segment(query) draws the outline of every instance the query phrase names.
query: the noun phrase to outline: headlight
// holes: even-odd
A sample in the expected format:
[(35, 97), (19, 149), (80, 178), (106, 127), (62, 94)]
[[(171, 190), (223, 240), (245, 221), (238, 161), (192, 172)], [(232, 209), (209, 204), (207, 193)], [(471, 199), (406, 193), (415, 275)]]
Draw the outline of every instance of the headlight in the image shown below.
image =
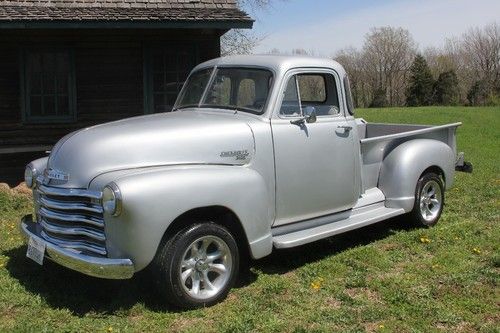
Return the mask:
[(122, 206), (122, 200), (121, 193), (118, 187), (115, 183), (110, 183), (104, 187), (103, 192), (102, 201), (102, 205), (105, 212), (111, 215), (116, 216), (120, 215)]
[(33, 188), (35, 184), (35, 182), (37, 175), (37, 170), (29, 163), (26, 167), (24, 175), (24, 179), (26, 184), (29, 188)]

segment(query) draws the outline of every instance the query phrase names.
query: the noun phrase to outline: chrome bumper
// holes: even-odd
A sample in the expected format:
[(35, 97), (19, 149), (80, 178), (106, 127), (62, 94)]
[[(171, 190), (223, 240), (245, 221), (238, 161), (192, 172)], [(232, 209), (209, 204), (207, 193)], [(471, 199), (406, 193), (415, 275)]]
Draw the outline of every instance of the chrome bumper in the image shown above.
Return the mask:
[(133, 262), (129, 259), (115, 259), (95, 257), (81, 254), (64, 249), (47, 241), (40, 237), (41, 227), (38, 223), (33, 223), (31, 215), (26, 215), (21, 222), (21, 231), (27, 240), (31, 237), (35, 238), (39, 241), (45, 243), (45, 257), (52, 261), (68, 268), (91, 276), (108, 279), (127, 279), (132, 277), (134, 273), (134, 267)]

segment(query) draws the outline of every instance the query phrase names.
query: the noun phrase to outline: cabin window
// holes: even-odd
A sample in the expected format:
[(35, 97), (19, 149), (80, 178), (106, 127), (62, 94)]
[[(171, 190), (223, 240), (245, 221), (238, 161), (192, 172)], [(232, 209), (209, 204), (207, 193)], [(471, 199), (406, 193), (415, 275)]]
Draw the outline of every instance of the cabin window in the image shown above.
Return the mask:
[(22, 64), (23, 68), (22, 82), (23, 100), (23, 117), (26, 122), (67, 122), (75, 120), (75, 91), (73, 58), (70, 51), (61, 49), (53, 50), (36, 50), (30, 49), (24, 51)]
[(280, 112), (281, 116), (291, 117), (295, 117), (303, 115), (308, 115), (313, 112), (318, 116), (336, 116), (340, 113), (339, 102), (335, 78), (332, 74), (322, 73), (301, 73), (291, 77), (285, 90)]
[(187, 78), (190, 72), (198, 62), (197, 60), (198, 56), (194, 46), (193, 47), (174, 45), (167, 47), (149, 48), (145, 50), (145, 113), (150, 113), (167, 112), (171, 111), (184, 82)]
[(302, 112), (299, 98), (298, 93), (298, 88), (297, 83), (296, 76), (292, 76), (289, 80), (285, 89), (282, 104), (280, 110), (280, 114), (284, 116), (291, 116), (293, 117), (300, 116)]

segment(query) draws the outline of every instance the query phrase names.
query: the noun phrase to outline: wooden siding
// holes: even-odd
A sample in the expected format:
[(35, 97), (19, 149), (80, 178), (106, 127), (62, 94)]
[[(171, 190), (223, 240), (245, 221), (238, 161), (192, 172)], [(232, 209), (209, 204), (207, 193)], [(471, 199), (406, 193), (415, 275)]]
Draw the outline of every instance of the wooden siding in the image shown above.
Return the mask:
[[(69, 132), (92, 125), (138, 115), (144, 114), (144, 48), (153, 45), (174, 45), (179, 42), (192, 43), (197, 46), (200, 62), (219, 56), (219, 31), (180, 30), (160, 31), (93, 31), (67, 32), (36, 31), (4, 31), (0, 37), (0, 182), (8, 182), (14, 184), (21, 180), (25, 164), (34, 158), (44, 155), (43, 151)], [(73, 49), (76, 83), (76, 121), (67, 123), (29, 124), (23, 122), (21, 107), (21, 89), (20, 56), (22, 49), (27, 46), (32, 47), (46, 47), (61, 46)], [(27, 149), (33, 151), (16, 154), (11, 154), (17, 147), (21, 151)]]

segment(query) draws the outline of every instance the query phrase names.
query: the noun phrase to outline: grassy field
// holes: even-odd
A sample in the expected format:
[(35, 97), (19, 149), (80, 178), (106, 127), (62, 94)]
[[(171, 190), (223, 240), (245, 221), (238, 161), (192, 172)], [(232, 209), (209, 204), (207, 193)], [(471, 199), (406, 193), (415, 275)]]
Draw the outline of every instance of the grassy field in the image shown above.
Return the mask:
[(500, 259), (499, 196), (500, 178), (500, 108), (431, 108), (358, 110), (358, 115), (369, 121), (404, 123), (441, 124), (460, 121), (465, 124), (458, 130), (458, 146), (474, 164), (474, 174), (456, 174), (455, 187), (448, 192), (445, 211), (439, 224), (431, 229), (413, 229), (406, 227), (404, 219), (396, 219), (292, 250), (275, 252), (272, 256), (252, 263), (251, 268), (225, 302), (211, 308), (180, 312), (164, 307), (150, 290), (146, 279), (140, 275), (128, 281), (107, 281), (86, 277), (49, 263), (41, 267), (27, 260), (17, 227), (19, 218), (31, 210), (30, 197), (0, 189), (0, 331), (17, 331), (112, 332), (135, 331), (241, 332), (245, 331), (330, 332), (334, 331), (351, 332), (500, 332), (500, 291), (499, 287)]

